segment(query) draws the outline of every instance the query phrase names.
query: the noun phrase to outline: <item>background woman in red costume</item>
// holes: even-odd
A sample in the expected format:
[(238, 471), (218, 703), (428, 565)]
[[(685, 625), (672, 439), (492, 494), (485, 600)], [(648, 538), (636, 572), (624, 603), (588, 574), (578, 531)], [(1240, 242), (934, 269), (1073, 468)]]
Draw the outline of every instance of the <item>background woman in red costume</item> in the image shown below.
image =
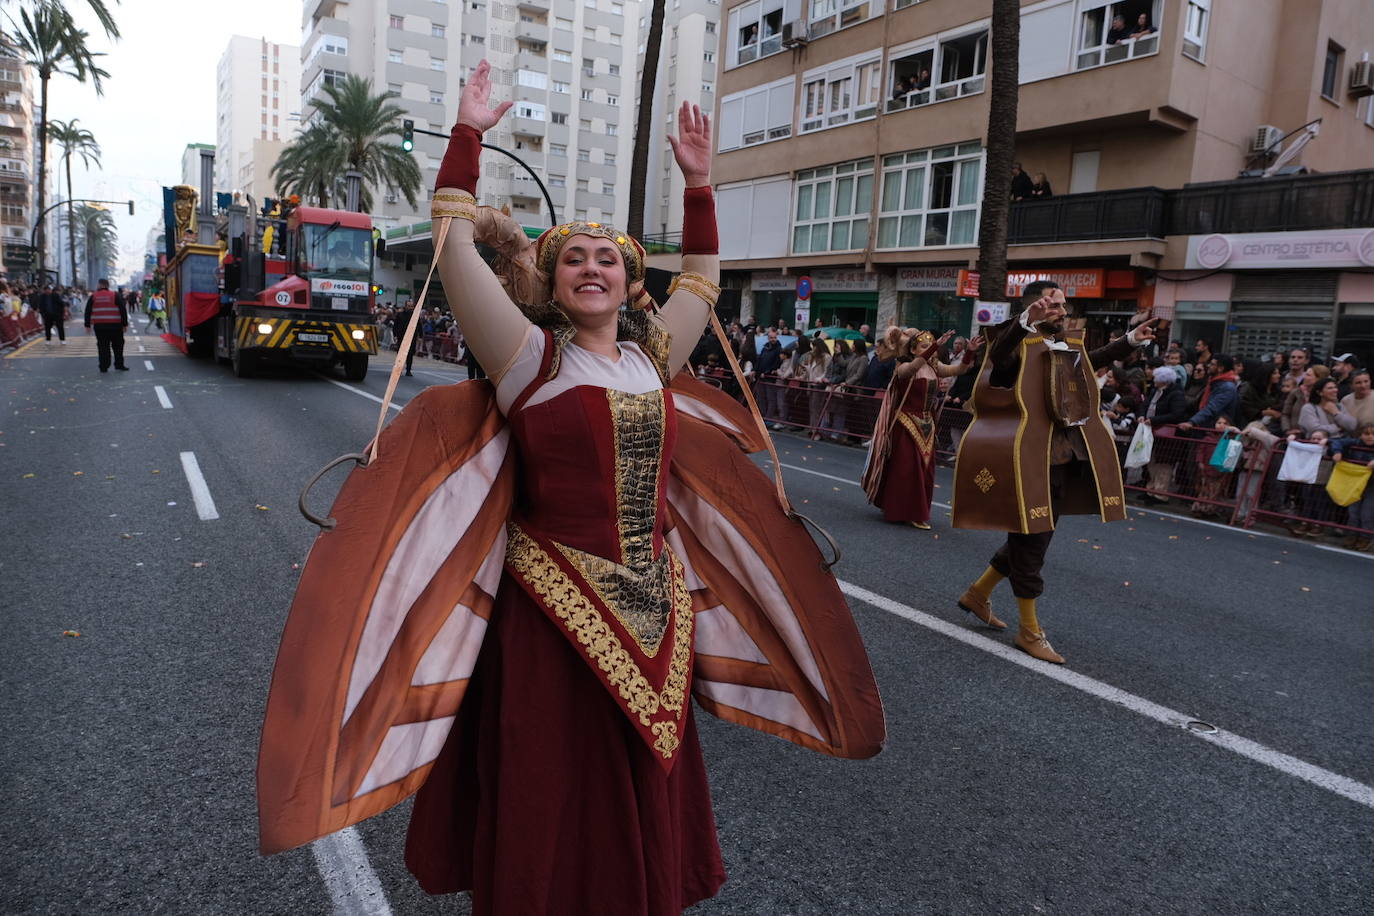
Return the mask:
[(966, 347), (959, 362), (950, 365), (939, 361), (939, 350), (955, 332), (946, 332), (937, 342), (930, 332), (909, 328), (904, 330), (893, 326), (878, 343), (880, 359), (896, 356), (899, 362), (890, 383), (879, 418), (862, 482), (870, 502), (882, 509), (885, 522), (908, 523), (919, 529), (928, 530), (934, 484), (937, 386), (940, 378), (964, 374), (973, 368), (984, 339), (976, 336)]

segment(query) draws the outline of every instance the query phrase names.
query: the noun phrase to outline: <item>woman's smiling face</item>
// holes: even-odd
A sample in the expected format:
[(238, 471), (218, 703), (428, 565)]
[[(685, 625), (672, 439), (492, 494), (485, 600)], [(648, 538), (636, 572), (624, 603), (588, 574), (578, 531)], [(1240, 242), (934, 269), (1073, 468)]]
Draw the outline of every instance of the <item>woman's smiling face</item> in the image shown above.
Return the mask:
[(608, 238), (578, 234), (569, 237), (559, 252), (554, 274), (554, 298), (576, 325), (595, 324), (609, 316), (614, 319), (627, 297), (627, 279), (623, 257), (618, 247)]

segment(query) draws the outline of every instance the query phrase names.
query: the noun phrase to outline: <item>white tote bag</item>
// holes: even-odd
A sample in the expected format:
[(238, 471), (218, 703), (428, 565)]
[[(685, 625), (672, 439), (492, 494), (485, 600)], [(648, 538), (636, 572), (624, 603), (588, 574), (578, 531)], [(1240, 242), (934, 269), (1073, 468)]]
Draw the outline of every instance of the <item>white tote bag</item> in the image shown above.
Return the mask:
[(1154, 438), (1151, 426), (1147, 424), (1141, 423), (1136, 428), (1132, 439), (1128, 447), (1124, 463), (1124, 468), (1129, 469), (1142, 467), (1149, 463), (1151, 457)]
[(1291, 481), (1309, 484), (1315, 483), (1324, 450), (1322, 445), (1294, 441), (1288, 443), (1278, 475), (1279, 481)]

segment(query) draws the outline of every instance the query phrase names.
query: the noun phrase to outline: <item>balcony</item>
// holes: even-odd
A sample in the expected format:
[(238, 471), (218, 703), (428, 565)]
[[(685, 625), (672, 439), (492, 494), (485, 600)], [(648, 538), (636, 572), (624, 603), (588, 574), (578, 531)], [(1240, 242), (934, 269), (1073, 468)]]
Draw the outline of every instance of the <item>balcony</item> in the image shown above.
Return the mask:
[(26, 185), (28, 182), (28, 175), (23, 171), (11, 169), (0, 169), (0, 182), (12, 184)]
[(1374, 168), (1337, 173), (1246, 179), (1189, 185), (1172, 193), (1168, 232), (1175, 235), (1318, 230), (1374, 226)]
[(542, 47), (548, 43), (549, 35), (549, 27), (545, 24), (538, 23), (518, 22), (516, 30), (516, 36), (517, 41)]
[(1089, 240), (1164, 238), (1169, 194), (1160, 188), (1137, 188), (1066, 195), (1043, 200), (1018, 201), (1011, 204), (1008, 221), (1008, 244), (1033, 244)]
[(546, 126), (543, 121), (521, 117), (515, 117), (512, 122), (512, 134), (542, 138), (546, 132)]
[(546, 14), (550, 11), (551, 5), (551, 0), (517, 0), (516, 6), (519, 10), (530, 13), (537, 14)]
[(516, 56), (516, 65), (517, 69), (544, 73), (548, 73), (548, 57), (544, 54), (520, 49)]

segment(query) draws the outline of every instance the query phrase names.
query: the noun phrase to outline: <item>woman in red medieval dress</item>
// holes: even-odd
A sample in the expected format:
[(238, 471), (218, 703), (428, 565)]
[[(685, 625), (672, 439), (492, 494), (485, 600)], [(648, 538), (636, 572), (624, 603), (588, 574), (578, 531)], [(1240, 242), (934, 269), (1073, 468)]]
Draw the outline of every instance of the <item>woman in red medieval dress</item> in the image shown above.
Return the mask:
[(938, 384), (941, 378), (964, 374), (973, 368), (983, 338), (975, 336), (956, 364), (941, 363), (938, 350), (955, 332), (949, 331), (937, 341), (930, 332), (895, 327), (890, 327), (879, 344), (879, 359), (894, 356), (899, 360), (878, 418), (862, 482), (870, 503), (882, 509), (884, 521), (928, 530), (934, 487)]
[[(467, 85), (433, 200), (437, 264), (452, 311), (491, 380), (429, 390), (411, 403), (382, 436), (370, 491), (393, 492), (389, 467), (424, 465), (412, 442), (431, 435), (441, 473), (419, 473), (433, 494), (406, 500), (400, 534), (342, 651), (343, 684), (319, 700), (317, 717), (344, 723), (319, 741), (321, 762), (287, 745), (307, 727), (296, 692), (321, 691), (300, 669), (318, 663), (306, 645), (311, 566), (344, 565), (320, 553), (333, 531), (320, 535), (292, 609), (274, 679), (258, 772), (264, 850), (283, 849), (385, 809), (418, 789), (406, 844), (406, 863), (428, 893), (471, 891), (474, 914), (673, 914), (716, 893), (725, 878), (690, 698), (720, 716), (837, 756), (868, 757), (882, 745), (882, 710), (852, 618), (801, 525), (758, 496), (762, 475), (748, 459), (750, 417), (689, 378), (672, 379), (697, 342), (717, 293), (718, 261), (707, 117), (684, 102), (672, 149), (686, 181), (682, 268), (661, 309), (644, 293), (644, 251), (634, 239), (604, 224), (576, 220), (548, 230), (531, 247), (517, 224), (475, 203), (480, 138), (511, 106), (490, 107), (490, 68), (484, 60)], [(500, 278), (478, 254), (476, 240), (496, 246)], [(409, 609), (379, 603), (404, 593)], [(407, 550), (418, 565), (396, 567)]]

